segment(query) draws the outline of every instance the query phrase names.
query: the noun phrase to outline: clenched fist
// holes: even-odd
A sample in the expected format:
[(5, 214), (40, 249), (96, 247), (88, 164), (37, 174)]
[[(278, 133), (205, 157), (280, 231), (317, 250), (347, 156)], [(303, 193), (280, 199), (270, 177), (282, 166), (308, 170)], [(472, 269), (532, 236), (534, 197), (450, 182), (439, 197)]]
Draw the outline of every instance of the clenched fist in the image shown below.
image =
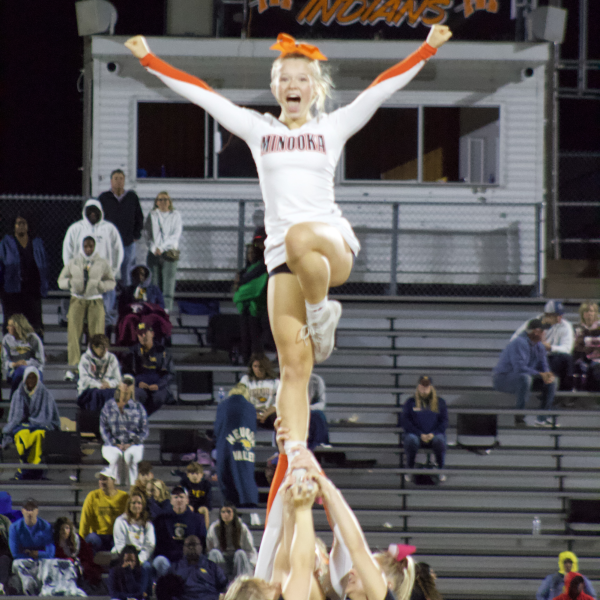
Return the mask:
[(144, 36), (138, 35), (127, 40), (124, 45), (129, 49), (136, 58), (141, 59), (145, 57), (150, 51), (149, 47)]
[(427, 38), (427, 43), (434, 48), (439, 48), (445, 43), (452, 37), (452, 33), (448, 26), (444, 25), (434, 25), (431, 30)]

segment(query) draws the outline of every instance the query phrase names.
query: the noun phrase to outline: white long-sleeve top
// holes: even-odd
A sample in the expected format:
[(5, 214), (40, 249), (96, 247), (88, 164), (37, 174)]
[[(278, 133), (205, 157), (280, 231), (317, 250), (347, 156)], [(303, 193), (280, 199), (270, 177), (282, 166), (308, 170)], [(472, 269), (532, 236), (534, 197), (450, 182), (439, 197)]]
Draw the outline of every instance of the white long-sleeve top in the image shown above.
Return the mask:
[(92, 388), (102, 388), (102, 381), (105, 380), (109, 383), (110, 388), (116, 388), (121, 380), (121, 374), (119, 364), (116, 356), (112, 353), (107, 351), (101, 360), (95, 356), (91, 348), (89, 348), (81, 357), (79, 365), (78, 395), (82, 394), (85, 389)]
[(313, 118), (299, 128), (291, 130), (274, 116), (239, 107), (213, 90), (203, 81), (174, 68), (150, 53), (140, 63), (177, 93), (206, 110), (225, 128), (242, 139), (248, 144), (256, 164), (265, 207), (265, 225), (267, 234), (265, 257), (269, 272), (286, 261), (284, 237), (292, 225), (304, 222), (320, 222), (330, 224), (339, 230), (355, 255), (360, 251), (360, 245), (347, 220), (343, 219), (334, 197), (334, 173), (344, 145), (349, 138), (366, 124), (383, 102), (412, 80), (436, 50), (425, 42), (415, 53), (382, 74), (350, 104), (330, 113)]
[(113, 530), (113, 537), (114, 545), (111, 551), (112, 555), (118, 555), (126, 545), (132, 544), (139, 552), (139, 559), (141, 563), (149, 560), (153, 553), (156, 544), (155, 535), (155, 531), (152, 522), (148, 520), (145, 525), (133, 524), (129, 522), (124, 513), (115, 519)]
[[(104, 220), (104, 213), (100, 202), (94, 199), (89, 199), (85, 204), (82, 212), (83, 218), (70, 226), (67, 231), (63, 243), (63, 265), (68, 265), (70, 261), (79, 256), (82, 245), (83, 239), (88, 236), (94, 237), (96, 241), (95, 254), (104, 259), (108, 262), (115, 277), (120, 279), (120, 269), (124, 254), (123, 244), (118, 230), (111, 222)], [(94, 225), (90, 223), (85, 214), (86, 208), (90, 206), (95, 206), (100, 210), (101, 216), (100, 220)]]
[[(215, 521), (210, 526), (208, 531), (206, 541), (208, 553), (213, 549), (219, 550), (223, 553), (236, 551), (235, 550), (228, 530), (227, 541), (229, 546), (225, 549), (220, 548), (220, 544), (218, 528), (220, 521)], [(241, 526), (240, 549), (245, 551), (251, 564), (255, 567), (257, 560), (257, 553), (253, 543), (253, 537), (251, 532), (248, 527), (244, 523), (240, 521)]]
[[(560, 322), (545, 331), (545, 341), (551, 345), (550, 352), (558, 353), (571, 354), (573, 350), (575, 341), (574, 329), (571, 323), (563, 317)], [(526, 330), (529, 321), (525, 321), (515, 332), (511, 337), (511, 341)], [(544, 314), (542, 314), (535, 318), (543, 319)]]
[(163, 212), (157, 209), (152, 209), (148, 215), (145, 226), (148, 237), (150, 252), (154, 253), (157, 248), (163, 252), (170, 249), (179, 249), (179, 243), (182, 233), (182, 221), (181, 214), (176, 210)]

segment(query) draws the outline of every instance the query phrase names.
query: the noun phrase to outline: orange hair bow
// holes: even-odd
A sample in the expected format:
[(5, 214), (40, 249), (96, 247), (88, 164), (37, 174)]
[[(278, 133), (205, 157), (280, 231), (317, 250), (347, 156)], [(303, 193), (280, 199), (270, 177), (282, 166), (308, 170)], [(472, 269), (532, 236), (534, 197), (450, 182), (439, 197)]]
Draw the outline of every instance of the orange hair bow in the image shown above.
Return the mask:
[(293, 37), (284, 33), (280, 33), (277, 38), (277, 42), (269, 48), (272, 50), (279, 50), (281, 53), (280, 57), (284, 57), (290, 54), (300, 54), (312, 60), (317, 60), (326, 61), (328, 60), (320, 51), (317, 46), (305, 43), (297, 43)]

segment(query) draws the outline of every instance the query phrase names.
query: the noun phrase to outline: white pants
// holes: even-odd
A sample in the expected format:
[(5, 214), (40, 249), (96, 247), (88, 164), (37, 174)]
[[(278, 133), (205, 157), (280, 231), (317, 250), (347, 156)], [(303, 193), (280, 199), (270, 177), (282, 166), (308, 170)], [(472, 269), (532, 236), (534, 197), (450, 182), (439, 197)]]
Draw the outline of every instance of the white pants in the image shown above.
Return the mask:
[(124, 451), (115, 446), (102, 445), (102, 457), (109, 462), (107, 470), (114, 479), (117, 484), (125, 483), (128, 475), (128, 485), (133, 485), (137, 478), (138, 472), (138, 463), (142, 460), (144, 448), (141, 444), (139, 445), (133, 445)]

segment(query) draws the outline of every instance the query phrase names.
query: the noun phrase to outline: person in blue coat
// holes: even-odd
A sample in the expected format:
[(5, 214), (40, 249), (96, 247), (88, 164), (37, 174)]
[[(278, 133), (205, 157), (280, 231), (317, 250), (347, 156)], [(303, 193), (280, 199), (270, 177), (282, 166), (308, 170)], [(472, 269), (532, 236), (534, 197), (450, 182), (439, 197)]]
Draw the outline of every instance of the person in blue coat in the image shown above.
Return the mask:
[[(419, 380), (414, 396), (405, 401), (401, 418), (401, 425), (404, 430), (404, 447), (408, 468), (414, 468), (416, 456), (419, 448), (431, 448), (434, 452), (438, 469), (443, 469), (444, 465), (446, 448), (446, 430), (448, 423), (448, 415), (445, 401), (438, 396), (431, 379), (427, 376), (422, 376)], [(411, 474), (405, 474), (405, 480), (412, 481)], [(440, 473), (439, 480), (445, 482), (446, 476)]]
[(2, 290), (3, 324), (3, 333), (6, 333), (8, 320), (12, 314), (23, 313), (38, 333), (43, 333), (42, 310), (42, 298), (47, 296), (48, 288), (47, 260), (43, 241), (38, 237), (34, 237), (30, 234), (27, 220), (22, 216), (18, 215), (14, 222), (14, 233), (5, 235), (0, 244), (0, 286)]
[(151, 591), (151, 582), (147, 572), (141, 567), (138, 555), (138, 551), (136, 547), (132, 545), (125, 545), (119, 555), (118, 563), (110, 569), (108, 581), (108, 586), (110, 597), (114, 600), (142, 600), (148, 597), (148, 592)]
[(216, 439), (217, 459), (217, 471), (220, 488), (226, 501), (233, 503), (237, 507), (255, 507), (258, 502), (258, 490), (254, 476), (255, 466), (255, 456), (256, 410), (247, 398), (248, 394), (246, 387), (238, 385), (231, 390), (229, 396), (218, 404), (214, 430)]

